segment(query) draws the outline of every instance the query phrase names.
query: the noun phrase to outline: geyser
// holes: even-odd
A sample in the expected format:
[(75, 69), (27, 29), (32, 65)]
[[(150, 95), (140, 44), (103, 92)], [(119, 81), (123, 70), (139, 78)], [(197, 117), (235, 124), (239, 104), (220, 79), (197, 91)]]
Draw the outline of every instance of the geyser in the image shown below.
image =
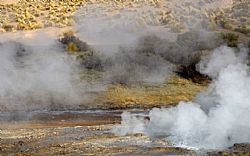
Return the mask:
[(143, 118), (137, 117), (133, 114), (126, 112), (122, 113), (122, 124), (115, 126), (112, 130), (115, 134), (124, 135), (134, 133), (143, 133), (152, 137), (159, 136), (163, 136), (177, 146), (189, 146), (201, 148), (212, 149), (225, 148), (230, 146), (234, 143), (250, 142), (250, 96), (250, 79), (248, 66), (246, 65), (248, 48), (240, 48), (240, 50), (233, 49), (223, 46), (214, 50), (208, 57), (201, 61), (197, 67), (200, 67), (201, 72), (205, 73), (214, 77), (214, 79), (206, 91), (199, 94), (194, 102), (180, 102), (176, 107), (166, 108), (155, 108), (150, 111), (149, 114), (150, 121), (145, 121)]

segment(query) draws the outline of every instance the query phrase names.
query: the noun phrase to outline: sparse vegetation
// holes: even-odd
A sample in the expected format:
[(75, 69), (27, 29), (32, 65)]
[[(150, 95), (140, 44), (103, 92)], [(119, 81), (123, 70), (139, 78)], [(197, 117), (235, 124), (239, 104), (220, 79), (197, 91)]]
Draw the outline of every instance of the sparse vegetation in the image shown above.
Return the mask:
[(64, 32), (62, 36), (59, 40), (64, 46), (66, 51), (71, 54), (75, 54), (76, 56), (76, 60), (80, 62), (80, 65), (86, 69), (91, 70), (102, 71), (103, 69), (103, 62), (99, 55), (101, 54), (98, 54), (90, 48), (86, 42), (84, 42), (75, 36), (75, 32), (71, 30), (68, 31)]
[(59, 40), (59, 42), (60, 42), (64, 45), (66, 50), (70, 53), (87, 51), (89, 50), (89, 47), (86, 42), (81, 41), (80, 39), (75, 36), (75, 32), (71, 30), (64, 32), (62, 36)]
[(79, 50), (76, 44), (72, 42), (69, 42), (66, 46), (66, 50), (70, 53), (78, 52)]
[[(35, 0), (29, 1), (31, 0), (23, 0), (16, 3), (5, 5), (4, 6), (0, 0), (0, 9), (1, 13), (0, 18), (0, 24), (7, 23), (12, 24), (13, 26), (13, 31), (18, 30), (28, 30), (39, 29), (45, 27), (53, 27), (51, 26), (61, 27), (72, 26), (75, 22), (72, 15), (74, 14), (78, 7), (83, 5), (86, 1), (80, 0), (67, 1), (49, 0), (50, 1), (44, 0), (46, 1)], [(7, 31), (10, 29), (6, 30)]]
[(14, 26), (9, 24), (5, 24), (1, 27), (7, 32), (14, 32), (15, 30)]
[(220, 19), (218, 23), (222, 28), (230, 30), (232, 29), (232, 27), (229, 22), (225, 19), (221, 19), (221, 21)]
[(84, 67), (89, 70), (102, 71), (103, 71), (104, 68), (103, 61), (100, 56), (100, 55), (96, 53), (93, 51), (88, 51), (86, 52), (81, 54), (77, 56), (77, 58), (80, 62), (80, 65)]
[(229, 47), (237, 47), (239, 40), (238, 42), (239, 36), (233, 33), (221, 33), (222, 39), (226, 42)]
[(150, 87), (142, 85), (142, 86), (129, 87), (117, 85), (108, 89), (108, 91), (104, 93), (104, 98), (103, 96), (101, 100), (109, 107), (114, 108), (125, 108), (144, 107), (142, 108), (148, 107), (169, 106), (177, 104), (180, 101), (188, 101), (193, 99), (198, 92), (205, 88), (205, 86), (193, 82), (178, 76), (173, 76), (165, 83), (163, 85)]
[(236, 30), (234, 31), (239, 32), (243, 34), (247, 34), (246, 35), (250, 33), (250, 29), (247, 29), (246, 25), (242, 25), (237, 28), (234, 29)]

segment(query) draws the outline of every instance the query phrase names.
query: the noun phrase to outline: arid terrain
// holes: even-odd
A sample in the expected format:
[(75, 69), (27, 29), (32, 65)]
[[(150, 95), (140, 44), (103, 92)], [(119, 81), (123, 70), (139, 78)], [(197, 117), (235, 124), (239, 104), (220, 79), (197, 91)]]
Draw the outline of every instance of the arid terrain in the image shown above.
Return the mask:
[[(194, 148), (173, 147), (165, 138), (151, 138), (142, 134), (138, 134), (122, 136), (115, 135), (110, 132), (113, 125), (120, 122), (120, 115), (121, 111), (117, 110), (118, 111), (79, 111), (57, 112), (35, 112), (32, 116), (32, 113), (29, 114), (29, 119), (22, 121), (1, 121), (1, 127), (0, 135), (1, 133), (0, 147), (1, 155), (249, 155), (249, 144), (236, 144), (227, 150), (221, 151), (198, 150)], [(129, 110), (132, 112), (142, 114), (147, 112), (147, 110)], [(26, 115), (20, 115), (19, 118), (23, 117)]]
[[(250, 0), (244, 0), (115, 0), (50, 0), (46, 1), (34, 0), (0, 0), (0, 46), (4, 45), (8, 40), (26, 43), (32, 40), (35, 44), (41, 37), (46, 36), (44, 46), (54, 37), (61, 43), (62, 53), (73, 60), (77, 60), (86, 70), (79, 72), (81, 76), (81, 81), (91, 86), (80, 90), (86, 90), (82, 96), (88, 95), (85, 101), (76, 106), (69, 103), (60, 107), (56, 100), (50, 104), (40, 107), (35, 103), (30, 106), (26, 103), (20, 106), (10, 105), (0, 101), (0, 155), (110, 155), (250, 155), (250, 144), (243, 142), (237, 143), (225, 150), (211, 150), (188, 147), (176, 147), (164, 137), (154, 138), (141, 133), (122, 136), (116, 135), (111, 131), (113, 126), (121, 123), (121, 114), (124, 110), (143, 116), (147, 120), (149, 109), (154, 108), (168, 108), (176, 105), (181, 101), (189, 102), (195, 99), (197, 94), (209, 88), (211, 77), (195, 72), (196, 55), (205, 54), (197, 59), (203, 58), (212, 49), (221, 44), (226, 44), (230, 47), (235, 47), (239, 44), (250, 47)], [(144, 39), (142, 43), (143, 47), (137, 46), (136, 53), (146, 55), (140, 59), (145, 60), (152, 56), (161, 63), (157, 55), (151, 52), (152, 47), (160, 45), (168, 38), (169, 51), (176, 48), (183, 49), (184, 45), (198, 53), (173, 59), (172, 55), (162, 57), (172, 63), (171, 72), (159, 83), (144, 83), (144, 80), (150, 80), (160, 77), (161, 69), (152, 75), (148, 74), (152, 69), (148, 68), (149, 61), (144, 64), (139, 61), (138, 65), (134, 58), (141, 58), (136, 55), (125, 55), (125, 58), (130, 58), (128, 62), (139, 66), (137, 70), (131, 70), (127, 64), (123, 67), (117, 69), (109, 65), (113, 63), (117, 66), (115, 61), (105, 60), (94, 52), (104, 48), (103, 52), (117, 50), (121, 46), (133, 44), (139, 37), (146, 35), (157, 34), (158, 38)], [(215, 39), (204, 46), (202, 37), (196, 40), (197, 34), (192, 34), (193, 29), (204, 29), (212, 33), (219, 34), (222, 38)], [(97, 82), (103, 74), (105, 78), (105, 87), (90, 85)], [(114, 81), (109, 76), (114, 73), (104, 73), (111, 68), (117, 74)], [(117, 55), (118, 65), (120, 57), (123, 62), (123, 55)], [(68, 97), (67, 90), (59, 88), (67, 93), (62, 96)], [(122, 76), (127, 75), (133, 73), (124, 80)], [(159, 41), (155, 46), (151, 41)], [(43, 109), (34, 110), (32, 106)], [(137, 72), (146, 72), (143, 76)], [(27, 95), (33, 95), (29, 89)], [(104, 46), (113, 48), (107, 50)], [(123, 69), (129, 72), (123, 73)], [(142, 77), (142, 82), (138, 77)], [(19, 91), (14, 94), (19, 95)], [(203, 46), (207, 48), (199, 48)]]
[(185, 149), (169, 147), (164, 146), (169, 146), (167, 142), (160, 139), (152, 140), (146, 136), (140, 135), (142, 134), (120, 137), (122, 136), (116, 136), (110, 133), (110, 129), (114, 123), (118, 123), (120, 111), (110, 111), (82, 113), (79, 111), (78, 113), (74, 112), (54, 115), (49, 116), (49, 114), (43, 113), (34, 116), (38, 116), (36, 121), (29, 121), (23, 122), (17, 121), (7, 125), (2, 125), (6, 128), (1, 130), (1, 153), (4, 155), (10, 155), (14, 154), (23, 155), (128, 155), (132, 154), (141, 155), (149, 155), (162, 153), (167, 154), (190, 154), (194, 152)]

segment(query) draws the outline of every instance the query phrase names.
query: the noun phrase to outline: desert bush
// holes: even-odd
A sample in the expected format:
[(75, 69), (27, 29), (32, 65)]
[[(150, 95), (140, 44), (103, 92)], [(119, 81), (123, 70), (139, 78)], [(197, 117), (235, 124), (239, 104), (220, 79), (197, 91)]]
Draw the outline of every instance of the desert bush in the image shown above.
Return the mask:
[(16, 30), (14, 29), (16, 28), (12, 25), (8, 24), (4, 24), (2, 27), (4, 30), (8, 32)]
[(236, 30), (234, 31), (239, 32), (243, 34), (247, 34), (246, 35), (250, 33), (250, 29), (247, 29), (246, 25), (242, 25), (237, 28), (234, 29)]
[(232, 29), (232, 27), (229, 22), (229, 21), (226, 20), (226, 19), (222, 19), (218, 21), (218, 23), (222, 28), (227, 29)]
[(222, 39), (226, 42), (229, 47), (237, 47), (238, 43), (239, 36), (233, 33), (221, 33)]
[(88, 70), (92, 70), (101, 71), (103, 70), (103, 62), (105, 62), (101, 58), (100, 54), (91, 49), (87, 43), (77, 38), (74, 31), (70, 30), (63, 33), (62, 37), (59, 40), (59, 42), (63, 44), (65, 48), (65, 50), (72, 54), (75, 53), (76, 59), (79, 62), (80, 66)]
[(82, 53), (77, 56), (77, 60), (81, 63), (79, 64), (86, 69), (90, 70), (103, 71), (104, 66), (104, 62), (101, 58), (100, 54), (97, 53), (93, 51), (88, 51), (83, 53)]
[(79, 50), (76, 44), (72, 42), (68, 43), (66, 46), (66, 50), (70, 53), (78, 52)]
[(89, 47), (86, 42), (82, 41), (78, 38), (75, 35), (74, 31), (68, 31), (64, 33), (63, 33), (62, 37), (59, 39), (59, 43), (60, 42), (64, 45), (66, 50), (70, 52), (74, 52), (87, 51), (89, 50)]

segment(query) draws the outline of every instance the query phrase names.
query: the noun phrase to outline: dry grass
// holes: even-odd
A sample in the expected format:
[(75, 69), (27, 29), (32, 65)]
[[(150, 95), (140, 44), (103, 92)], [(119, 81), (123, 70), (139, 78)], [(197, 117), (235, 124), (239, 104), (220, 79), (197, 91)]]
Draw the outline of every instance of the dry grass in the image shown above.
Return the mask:
[(164, 84), (159, 86), (151, 87), (139, 86), (129, 88), (122, 86), (114, 86), (108, 89), (108, 91), (104, 93), (104, 95), (101, 99), (107, 107), (116, 108), (133, 108), (137, 107), (142, 108), (147, 108), (161, 106), (168, 106), (176, 104), (181, 101), (188, 101), (193, 100), (196, 94), (206, 87), (203, 85), (197, 84), (193, 82), (186, 79), (181, 78), (177, 76), (173, 76)]

